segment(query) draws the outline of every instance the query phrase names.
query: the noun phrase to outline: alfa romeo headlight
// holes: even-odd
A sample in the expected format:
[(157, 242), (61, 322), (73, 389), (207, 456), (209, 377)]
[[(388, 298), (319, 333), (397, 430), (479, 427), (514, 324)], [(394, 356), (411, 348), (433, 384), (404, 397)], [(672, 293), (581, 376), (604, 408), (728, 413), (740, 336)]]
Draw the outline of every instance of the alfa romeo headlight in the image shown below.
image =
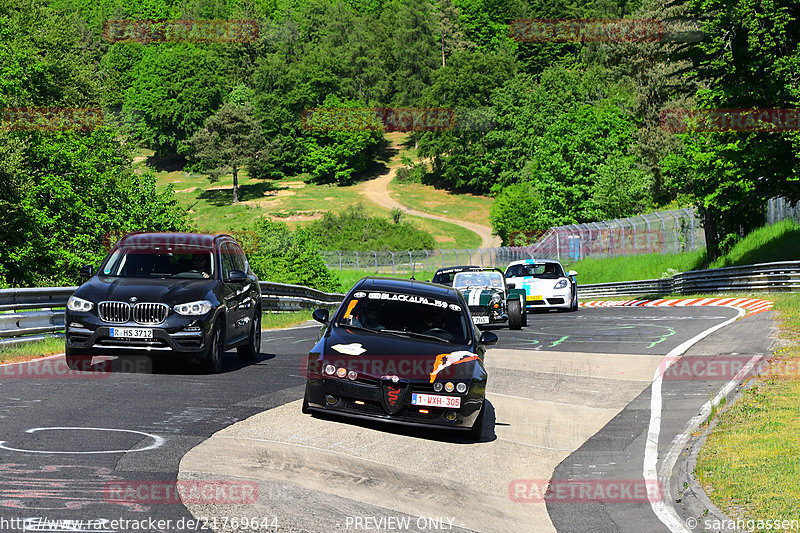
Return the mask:
[(199, 301), (191, 302), (174, 306), (175, 312), (182, 315), (203, 315), (209, 312), (212, 308), (211, 302), (207, 300), (203, 300)]
[(79, 298), (80, 297), (71, 296), (68, 300), (67, 304), (67, 308), (72, 311), (86, 312), (91, 310), (93, 308), (94, 304), (90, 301)]
[(569, 282), (565, 279), (561, 279), (554, 287), (554, 289), (562, 289), (567, 287)]

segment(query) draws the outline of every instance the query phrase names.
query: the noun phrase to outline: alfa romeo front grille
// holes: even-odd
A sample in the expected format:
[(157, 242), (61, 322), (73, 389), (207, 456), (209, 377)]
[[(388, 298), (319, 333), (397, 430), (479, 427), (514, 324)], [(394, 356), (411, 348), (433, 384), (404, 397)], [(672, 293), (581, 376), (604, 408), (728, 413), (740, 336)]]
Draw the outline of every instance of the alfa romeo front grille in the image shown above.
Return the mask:
[(133, 320), (139, 324), (148, 325), (152, 325), (159, 324), (165, 320), (168, 313), (169, 308), (166, 304), (152, 303), (138, 303), (133, 308)]
[(130, 318), (130, 305), (124, 302), (102, 302), (98, 304), (98, 312), (100, 319), (106, 322), (119, 324), (128, 322)]
[(156, 325), (162, 323), (166, 318), (170, 308), (166, 304), (156, 303), (138, 303), (132, 306), (125, 302), (110, 301), (98, 303), (98, 313), (100, 318), (105, 322), (117, 324), (122, 324), (128, 322), (132, 318), (134, 322), (143, 325)]

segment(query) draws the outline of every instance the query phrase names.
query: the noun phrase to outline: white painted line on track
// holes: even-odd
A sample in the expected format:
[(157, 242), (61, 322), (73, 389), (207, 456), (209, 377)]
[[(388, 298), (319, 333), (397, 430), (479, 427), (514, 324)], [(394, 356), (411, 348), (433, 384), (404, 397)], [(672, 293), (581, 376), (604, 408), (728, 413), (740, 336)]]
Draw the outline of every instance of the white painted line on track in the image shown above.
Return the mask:
[[(659, 482), (658, 457), (658, 443), (661, 425), (662, 409), (662, 397), (661, 390), (663, 374), (668, 367), (695, 344), (706, 337), (744, 316), (746, 310), (742, 308), (736, 308), (738, 312), (736, 316), (702, 332), (673, 349), (664, 357), (664, 361), (656, 371), (652, 382), (650, 407), (651, 413), (644, 456), (643, 475), (645, 482)], [(651, 502), (651, 507), (658, 518), (663, 523), (674, 533), (691, 533), (691, 531), (679, 517), (672, 505), (672, 499), (668, 497), (669, 489), (669, 476), (662, 485), (663, 492), (661, 500)], [(667, 469), (667, 459), (671, 458), (673, 462), (677, 459), (677, 453), (671, 457), (674, 450), (680, 450), (681, 442), (679, 437), (671, 449), (661, 470), (671, 474), (672, 466)], [(728, 387), (732, 388), (738, 381), (738, 375), (726, 384), (720, 394)], [(690, 420), (690, 426), (681, 437), (686, 436), (692, 431), (691, 425), (700, 415)]]
[(39, 428), (30, 428), (24, 432), (30, 434), (42, 431), (63, 430), (76, 430), (91, 431), (114, 432), (130, 433), (144, 436), (153, 440), (153, 443), (148, 446), (141, 448), (114, 450), (84, 451), (60, 451), (32, 450), (18, 449), (5, 446), (5, 441), (0, 441), (0, 448), (9, 451), (28, 453), (49, 454), (100, 454), (123, 453), (146, 451), (161, 447), (165, 441), (163, 437), (139, 431), (122, 429), (83, 427), (43, 427)]

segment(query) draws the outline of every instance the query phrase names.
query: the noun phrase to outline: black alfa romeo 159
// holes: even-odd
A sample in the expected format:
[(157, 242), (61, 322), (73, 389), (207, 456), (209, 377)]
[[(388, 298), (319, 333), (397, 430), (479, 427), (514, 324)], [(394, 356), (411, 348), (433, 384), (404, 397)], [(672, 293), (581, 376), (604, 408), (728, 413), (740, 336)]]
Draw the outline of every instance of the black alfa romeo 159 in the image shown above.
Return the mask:
[(363, 278), (346, 296), (332, 318), (326, 309), (315, 310), (314, 318), (326, 325), (320, 339), (310, 353), (307, 369), (307, 379), (303, 412), (324, 411), (353, 417), (372, 418), (404, 424), (470, 430), (472, 439), (479, 439), (483, 429), (485, 391), (487, 376), (483, 360), (486, 345), (497, 343), (497, 336), (490, 332), (481, 333), (473, 326), (468, 307), (460, 292), (448, 287), (417, 281), (383, 278)]
[(94, 274), (91, 266), (84, 267), (80, 275), (90, 279), (76, 290), (68, 300), (66, 315), (66, 358), (70, 368), (79, 368), (89, 363), (93, 355), (117, 355), (144, 354), (156, 358), (183, 355), (200, 359), (208, 372), (220, 372), (224, 351), (235, 347), (242, 360), (251, 360), (259, 353), (261, 334), (261, 293), (257, 278), (250, 268), (239, 244), (229, 235), (173, 234), (161, 233), (153, 234), (140, 233), (126, 235), (115, 246)]

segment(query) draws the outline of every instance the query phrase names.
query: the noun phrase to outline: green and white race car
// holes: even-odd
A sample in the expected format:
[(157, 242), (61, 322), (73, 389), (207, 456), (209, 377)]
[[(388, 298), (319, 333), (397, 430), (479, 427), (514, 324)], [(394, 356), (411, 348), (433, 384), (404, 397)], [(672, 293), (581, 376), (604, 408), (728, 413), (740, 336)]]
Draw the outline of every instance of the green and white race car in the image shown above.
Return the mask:
[(508, 324), (510, 329), (518, 329), (527, 324), (527, 316), (525, 304), (525, 289), (508, 289), (503, 273), (499, 269), (489, 268), (466, 271), (455, 274), (453, 281), (453, 287), (461, 292), (467, 302), (474, 325), (485, 326), (496, 324)]

